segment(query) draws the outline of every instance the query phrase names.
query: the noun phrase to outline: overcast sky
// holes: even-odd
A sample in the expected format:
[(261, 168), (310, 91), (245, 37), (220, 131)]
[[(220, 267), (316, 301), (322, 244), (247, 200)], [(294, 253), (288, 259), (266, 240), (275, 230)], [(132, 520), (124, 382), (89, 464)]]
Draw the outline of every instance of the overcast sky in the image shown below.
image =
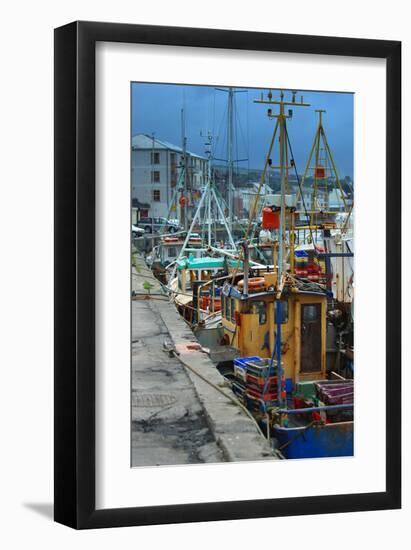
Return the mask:
[[(156, 137), (182, 146), (181, 111), (184, 106), (187, 143), (187, 149), (203, 156), (205, 150), (205, 138), (200, 136), (210, 130), (215, 136), (215, 158), (227, 159), (227, 93), (215, 89), (215, 87), (159, 84), (132, 83), (132, 134), (143, 133), (151, 135), (154, 131)], [(348, 176), (353, 177), (353, 117), (354, 95), (347, 93), (301, 91), (297, 92), (297, 104), (302, 94), (305, 103), (311, 103), (310, 107), (293, 107), (293, 117), (288, 123), (288, 131), (298, 172), (303, 174), (314, 138), (318, 118), (315, 109), (326, 109), (323, 119), (324, 126), (340, 177)], [(249, 159), (238, 164), (242, 167), (262, 168), (273, 131), (275, 122), (266, 116), (267, 106), (257, 104), (253, 101), (260, 98), (262, 89), (247, 89), (235, 94), (235, 126), (234, 159)], [(273, 99), (278, 99), (279, 91), (273, 90)], [(285, 91), (286, 99), (291, 99), (291, 92)], [(272, 106), (274, 113), (279, 107)]]

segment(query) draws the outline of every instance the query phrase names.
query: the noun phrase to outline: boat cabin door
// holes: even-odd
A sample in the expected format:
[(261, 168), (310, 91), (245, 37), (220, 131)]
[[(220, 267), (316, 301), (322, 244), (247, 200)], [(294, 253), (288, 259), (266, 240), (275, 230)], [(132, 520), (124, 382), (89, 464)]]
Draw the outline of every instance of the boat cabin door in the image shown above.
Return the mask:
[(301, 304), (301, 346), (300, 369), (301, 373), (321, 372), (321, 303), (310, 303), (308, 304)]

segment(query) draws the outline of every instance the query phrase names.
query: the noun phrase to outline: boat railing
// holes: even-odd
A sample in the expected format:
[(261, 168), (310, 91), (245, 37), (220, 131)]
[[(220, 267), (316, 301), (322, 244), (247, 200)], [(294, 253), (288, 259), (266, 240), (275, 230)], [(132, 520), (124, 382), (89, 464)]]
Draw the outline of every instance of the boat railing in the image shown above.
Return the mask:
[(316, 412), (330, 411), (334, 410), (349, 409), (353, 409), (354, 406), (352, 402), (349, 404), (343, 404), (329, 405), (313, 407), (302, 408), (292, 409), (282, 409), (276, 410), (276, 413), (281, 414), (288, 414), (286, 415), (295, 414), (302, 414)]

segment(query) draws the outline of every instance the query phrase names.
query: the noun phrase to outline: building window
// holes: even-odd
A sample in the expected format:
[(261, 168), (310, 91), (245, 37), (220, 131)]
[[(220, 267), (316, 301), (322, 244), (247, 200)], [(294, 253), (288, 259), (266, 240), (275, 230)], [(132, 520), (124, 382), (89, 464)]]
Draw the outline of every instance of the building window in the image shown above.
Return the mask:
[(151, 164), (160, 164), (160, 153), (158, 152), (152, 152), (151, 155)]
[[(286, 300), (282, 300), (278, 303), (280, 303), (281, 319), (281, 324), (285, 324), (288, 322), (289, 316), (288, 301)], [(277, 302), (275, 302), (274, 305), (274, 321), (277, 322), (277, 313), (276, 315), (277, 309)]]
[(152, 198), (154, 202), (160, 202), (160, 190), (153, 190), (152, 194)]
[(151, 174), (151, 182), (154, 183), (159, 183), (160, 181), (160, 172), (158, 171), (152, 171)]

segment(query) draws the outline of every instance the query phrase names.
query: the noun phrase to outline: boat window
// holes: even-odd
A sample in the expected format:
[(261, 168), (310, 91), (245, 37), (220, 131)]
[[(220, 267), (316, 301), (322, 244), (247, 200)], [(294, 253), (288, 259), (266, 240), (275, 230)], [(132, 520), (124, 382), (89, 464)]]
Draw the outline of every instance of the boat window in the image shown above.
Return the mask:
[(228, 296), (225, 300), (225, 316), (228, 321), (231, 317), (230, 306), (230, 301), (231, 301), (229, 297)]
[(262, 249), (261, 251), (264, 258), (267, 262), (268, 263), (272, 263), (273, 261), (273, 253), (272, 249)]
[(168, 247), (168, 256), (169, 258), (178, 256), (177, 255), (177, 251), (176, 247)]
[(317, 306), (321, 304), (305, 304), (303, 310), (303, 322), (307, 323), (311, 322), (315, 322), (318, 318), (318, 315), (320, 310)]
[(235, 300), (231, 299), (230, 298), (231, 306), (231, 320), (234, 324), (236, 322), (235, 317)]
[(265, 324), (267, 319), (266, 308), (266, 303), (263, 301), (256, 301), (251, 304), (251, 308), (250, 309), (252, 314), (258, 314), (259, 318), (259, 322), (260, 326)]
[[(280, 303), (281, 319), (281, 324), (286, 324), (288, 321), (289, 317), (289, 313), (288, 300), (282, 300), (278, 303)], [(277, 322), (277, 302), (275, 302), (274, 305), (274, 320), (276, 324)]]

